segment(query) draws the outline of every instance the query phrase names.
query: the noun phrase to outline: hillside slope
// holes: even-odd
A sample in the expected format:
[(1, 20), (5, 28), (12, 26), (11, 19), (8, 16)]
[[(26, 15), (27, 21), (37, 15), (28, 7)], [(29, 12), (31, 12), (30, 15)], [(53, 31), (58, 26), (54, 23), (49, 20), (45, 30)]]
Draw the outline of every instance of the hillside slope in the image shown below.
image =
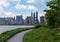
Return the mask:
[(23, 39), (23, 42), (60, 42), (60, 29), (57, 30), (55, 29), (43, 28), (37, 28), (39, 29), (34, 29), (30, 32), (26, 33)]

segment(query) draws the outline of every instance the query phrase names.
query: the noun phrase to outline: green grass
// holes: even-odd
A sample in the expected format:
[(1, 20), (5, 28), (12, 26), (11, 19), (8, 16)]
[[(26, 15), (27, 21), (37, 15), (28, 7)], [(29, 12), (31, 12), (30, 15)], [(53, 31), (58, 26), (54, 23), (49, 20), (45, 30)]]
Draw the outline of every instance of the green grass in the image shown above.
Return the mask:
[(32, 31), (29, 32), (24, 35), (23, 42), (60, 42), (60, 29), (52, 29), (41, 27), (42, 28), (37, 28), (32, 30)]
[(0, 42), (7, 42), (8, 38), (9, 39), (16, 34), (23, 31), (31, 29), (32, 28), (19, 28), (17, 29), (16, 29), (4, 32), (1, 34), (0, 35)]

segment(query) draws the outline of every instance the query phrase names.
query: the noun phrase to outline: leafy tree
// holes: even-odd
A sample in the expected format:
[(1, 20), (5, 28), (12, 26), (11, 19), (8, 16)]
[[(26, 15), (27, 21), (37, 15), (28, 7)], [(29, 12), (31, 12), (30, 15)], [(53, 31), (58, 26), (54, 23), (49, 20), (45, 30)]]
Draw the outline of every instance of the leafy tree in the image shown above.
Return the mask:
[(53, 28), (58, 27), (60, 26), (60, 0), (52, 0), (48, 2), (47, 1), (47, 6), (51, 9), (44, 10), (46, 13), (45, 17), (46, 17), (48, 25), (48, 26)]

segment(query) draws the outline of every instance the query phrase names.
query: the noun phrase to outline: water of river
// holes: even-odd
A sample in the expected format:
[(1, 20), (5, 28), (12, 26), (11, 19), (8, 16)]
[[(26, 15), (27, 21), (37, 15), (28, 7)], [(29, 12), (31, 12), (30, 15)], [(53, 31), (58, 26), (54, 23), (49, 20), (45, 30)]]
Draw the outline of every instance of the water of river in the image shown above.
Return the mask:
[(27, 28), (34, 27), (34, 25), (0, 25), (0, 34), (3, 32), (7, 31), (18, 28)]

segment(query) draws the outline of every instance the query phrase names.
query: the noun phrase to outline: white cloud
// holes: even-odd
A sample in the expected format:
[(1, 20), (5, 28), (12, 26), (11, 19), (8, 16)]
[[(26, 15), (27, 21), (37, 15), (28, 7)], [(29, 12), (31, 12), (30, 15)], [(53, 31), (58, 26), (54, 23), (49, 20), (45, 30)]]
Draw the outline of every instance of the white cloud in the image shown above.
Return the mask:
[(14, 16), (16, 15), (11, 12), (6, 12), (3, 7), (6, 7), (10, 5), (10, 3), (6, 0), (0, 0), (0, 17), (9, 17)]
[(38, 16), (39, 21), (40, 21), (40, 17), (43, 16), (45, 16), (45, 14), (39, 13)]
[(4, 11), (2, 7), (0, 7), (0, 15), (1, 17), (1, 13), (2, 15)]
[(26, 0), (27, 3), (39, 3), (44, 2), (44, 0)]
[(18, 15), (22, 15), (20, 14), (15, 14), (11, 12), (7, 12), (3, 11), (3, 14), (0, 14), (0, 17), (14, 17)]
[(9, 6), (9, 2), (8, 2), (5, 0), (0, 0), (0, 16), (1, 16), (5, 15), (5, 11), (3, 7), (5, 7)]
[(34, 3), (36, 1), (34, 0), (27, 0), (27, 3)]
[(3, 7), (0, 7), (0, 17), (13, 17), (17, 15), (21, 15), (19, 14), (15, 14), (11, 12), (8, 12), (4, 11)]
[(27, 16), (31, 16), (31, 14), (29, 13), (25, 14), (23, 14), (23, 18), (26, 19)]
[(49, 6), (47, 8), (48, 10), (51, 9)]
[(13, 17), (17, 15), (21, 15), (19, 14), (15, 14), (11, 12), (8, 11), (8, 12), (4, 10), (3, 6), (4, 7), (8, 7), (10, 5), (10, 1), (11, 1), (15, 1), (13, 2), (17, 1), (15, 2), (20, 1), (22, 0), (13, 0), (7, 1), (9, 0), (0, 0), (0, 17)]
[(28, 9), (31, 10), (36, 10), (36, 7), (32, 6), (33, 5), (28, 5)]
[(5, 12), (4, 16), (9, 17), (14, 17), (16, 15), (11, 12)]
[(38, 16), (45, 16), (45, 14), (43, 14), (39, 13)]
[(16, 4), (15, 8), (20, 9), (26, 9), (28, 7), (26, 5), (18, 4)]
[(20, 0), (10, 0), (12, 1), (16, 1), (17, 2), (18, 1), (22, 1)]
[(32, 10), (36, 10), (36, 7), (32, 5), (26, 5), (20, 4), (16, 4), (15, 8), (19, 9), (23, 9)]
[(21, 0), (6, 0), (9, 2), (21, 2)]
[(0, 7), (4, 6), (5, 7), (9, 6), (10, 3), (5, 0), (0, 0)]
[(42, 2), (44, 2), (44, 0), (39, 0)]
[[(22, 15), (20, 14), (15, 14), (11, 12), (6, 12), (2, 6), (6, 7), (10, 5), (10, 2), (9, 4), (8, 0), (7, 1), (5, 0), (0, 0), (0, 17), (13, 17), (17, 15)], [(19, 9), (23, 9), (32, 10), (36, 10), (36, 7), (32, 5), (26, 5), (20, 4), (16, 4), (15, 8)], [(32, 14), (23, 14), (24, 19), (26, 16), (30, 16)], [(38, 1), (32, 0), (30, 0), (29, 3), (33, 2), (32, 3), (39, 1), (37, 0)], [(17, 2), (22, 0), (11, 0), (9, 1), (12, 1)], [(43, 16), (45, 14), (39, 14), (39, 16)], [(42, 1), (44, 0), (39, 0)]]

